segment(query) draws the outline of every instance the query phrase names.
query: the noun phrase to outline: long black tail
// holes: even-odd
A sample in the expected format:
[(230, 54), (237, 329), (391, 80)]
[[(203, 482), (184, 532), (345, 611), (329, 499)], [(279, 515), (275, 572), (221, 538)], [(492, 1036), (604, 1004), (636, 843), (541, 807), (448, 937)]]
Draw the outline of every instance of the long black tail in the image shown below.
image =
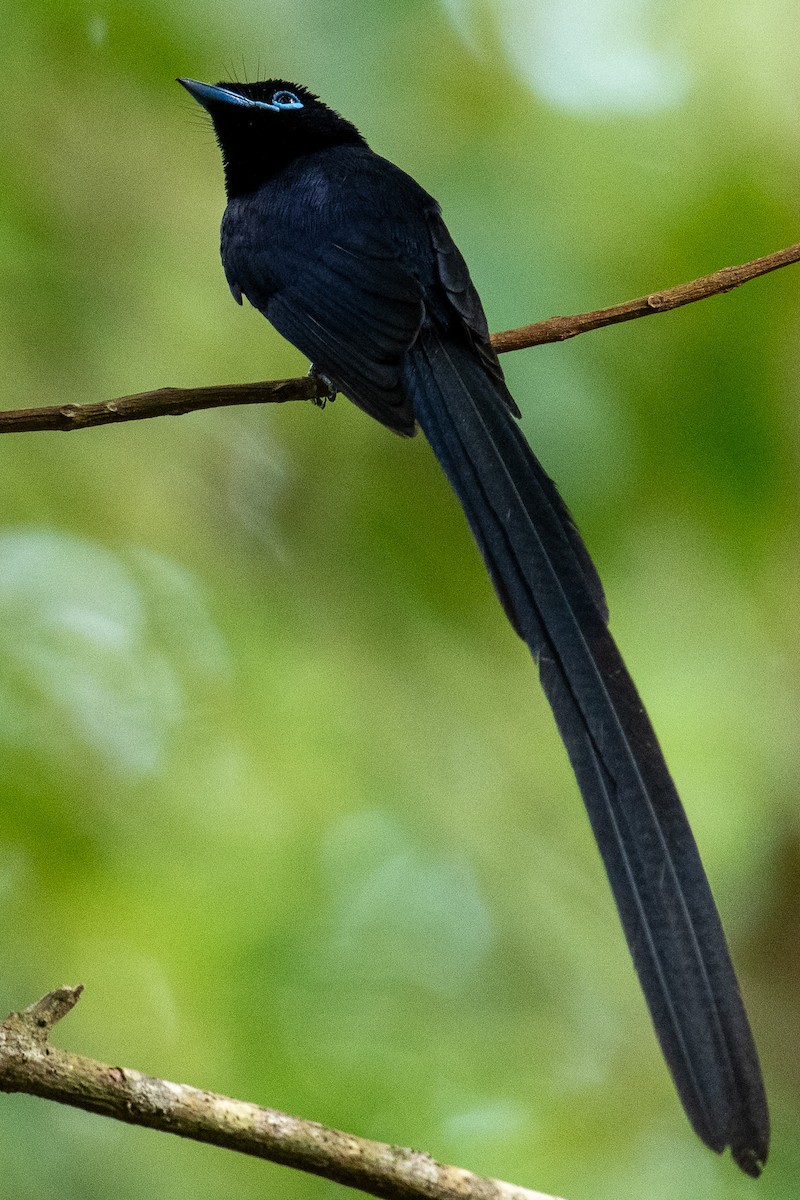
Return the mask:
[(757, 1177), (768, 1154), (769, 1118), (758, 1059), (719, 918), (690, 827), (645, 710), (607, 626), (607, 613), (599, 580), (565, 506), (510, 415), (498, 385), (468, 349), (425, 327), (406, 360), (405, 381), (419, 422), (462, 505), (507, 614), (539, 664), (540, 676), (578, 781), (660, 1044), (689, 1120), (700, 1138), (717, 1153), (728, 1147), (744, 1172)]

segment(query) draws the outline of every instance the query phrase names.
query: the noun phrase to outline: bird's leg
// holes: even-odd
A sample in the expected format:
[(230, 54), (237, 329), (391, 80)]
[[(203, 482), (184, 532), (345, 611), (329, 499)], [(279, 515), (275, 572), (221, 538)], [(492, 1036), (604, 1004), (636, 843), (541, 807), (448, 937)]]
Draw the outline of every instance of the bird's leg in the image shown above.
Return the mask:
[(321, 409), (324, 409), (327, 403), (335, 400), (338, 393), (338, 389), (335, 383), (326, 375), (317, 369), (312, 362), (307, 373), (309, 378), (314, 378), (322, 384), (325, 390), (321, 396), (312, 398), (312, 403)]

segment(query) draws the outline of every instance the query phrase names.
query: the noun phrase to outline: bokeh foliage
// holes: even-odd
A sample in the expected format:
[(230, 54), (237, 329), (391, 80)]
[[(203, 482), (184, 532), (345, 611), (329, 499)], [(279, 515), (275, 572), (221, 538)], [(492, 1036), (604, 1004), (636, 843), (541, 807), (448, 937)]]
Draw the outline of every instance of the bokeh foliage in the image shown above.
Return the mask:
[[(61, 982), (84, 982), (88, 994), (56, 1037), (72, 1049), (255, 1100), (572, 1198), (795, 1196), (800, 1168), (798, 1038), (800, 1011), (800, 819), (798, 806), (797, 267), (721, 299), (504, 360), (528, 434), (576, 513), (608, 587), (614, 626), (683, 792), (723, 913), (765, 1065), (775, 1124), (774, 1158), (757, 1186), (695, 1143), (660, 1060), (574, 783), (528, 659), (501, 614), (455, 505), (424, 443), (398, 440), (346, 404), (224, 411), (80, 433), (11, 436), (2, 441), (0, 557), (0, 1010), (22, 1006)], [(352, 2), (26, 3), (3, 6), (4, 117), (0, 129), (0, 369), (3, 407), (100, 399), (159, 386), (281, 377), (306, 367), (257, 314), (230, 301), (215, 250), (223, 198), (218, 154), (200, 113), (172, 78), (268, 74), (303, 80), (359, 124), (373, 143), (436, 194), (471, 265), (494, 329), (629, 298), (798, 241), (800, 150), (796, 61), (800, 12), (785, 0), (738, 3), (554, 0)], [(18, 1096), (1, 1100), (0, 1177), (12, 1200), (339, 1196), (336, 1186)]]

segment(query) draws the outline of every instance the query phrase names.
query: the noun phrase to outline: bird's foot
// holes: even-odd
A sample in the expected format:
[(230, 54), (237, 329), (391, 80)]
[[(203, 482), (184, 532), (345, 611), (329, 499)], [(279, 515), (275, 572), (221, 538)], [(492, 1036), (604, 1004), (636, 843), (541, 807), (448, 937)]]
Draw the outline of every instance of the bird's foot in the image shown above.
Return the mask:
[(312, 403), (321, 409), (324, 409), (327, 403), (335, 400), (338, 393), (337, 385), (326, 375), (317, 369), (313, 363), (309, 366), (308, 377), (315, 379), (323, 386), (324, 390), (322, 394), (312, 398)]

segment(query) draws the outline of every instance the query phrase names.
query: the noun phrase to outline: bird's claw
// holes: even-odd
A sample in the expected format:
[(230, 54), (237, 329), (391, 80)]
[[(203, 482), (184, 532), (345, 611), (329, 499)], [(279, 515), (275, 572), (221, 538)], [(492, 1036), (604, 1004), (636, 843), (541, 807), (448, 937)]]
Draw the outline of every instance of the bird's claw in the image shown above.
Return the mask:
[(324, 390), (322, 394), (312, 398), (312, 403), (320, 409), (324, 409), (327, 403), (335, 400), (338, 393), (338, 390), (334, 382), (326, 375), (315, 367), (313, 363), (309, 366), (308, 377), (315, 379), (323, 386)]

